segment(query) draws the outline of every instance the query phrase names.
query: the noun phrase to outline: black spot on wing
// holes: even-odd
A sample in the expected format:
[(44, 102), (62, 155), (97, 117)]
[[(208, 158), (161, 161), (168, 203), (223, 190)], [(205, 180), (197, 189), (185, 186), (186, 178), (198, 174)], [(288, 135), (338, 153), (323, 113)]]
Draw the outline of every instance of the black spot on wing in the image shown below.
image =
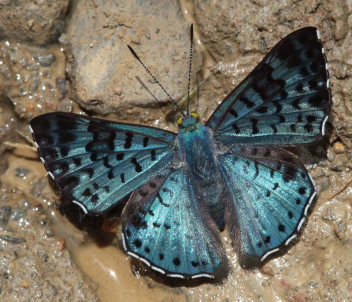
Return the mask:
[(77, 157), (75, 157), (74, 159), (73, 157), (73, 162), (75, 166), (76, 167), (80, 167), (82, 164), (82, 159)]
[(63, 146), (59, 148), (61, 157), (66, 157), (69, 153), (69, 148), (67, 146)]
[(173, 262), (175, 266), (179, 266), (181, 264), (181, 260), (177, 257), (173, 259)]
[(39, 150), (41, 154), (45, 159), (49, 159), (50, 161), (58, 159), (59, 157), (58, 151), (54, 148), (43, 148)]
[(88, 197), (92, 195), (92, 193), (90, 189), (91, 188), (87, 188), (83, 191), (82, 195)]
[(258, 163), (256, 162), (254, 162), (255, 168), (255, 172), (254, 179), (258, 177), (257, 176), (259, 175), (259, 170)]
[(140, 165), (135, 157), (134, 156), (131, 160), (131, 162), (135, 167), (135, 171), (138, 173), (142, 172), (143, 169), (142, 169), (141, 165)]
[(103, 165), (107, 168), (111, 168), (113, 167), (109, 164), (109, 160), (108, 156), (105, 156), (103, 159)]
[(155, 150), (151, 150), (150, 152), (151, 156), (151, 160), (154, 161), (156, 160), (156, 151)]
[(125, 132), (126, 137), (125, 140), (124, 148), (127, 149), (131, 148), (132, 145), (133, 133), (129, 132)]
[(242, 93), (239, 98), (239, 102), (240, 101), (248, 107), (246, 108), (252, 108), (255, 104), (246, 97), (245, 94)]
[(300, 187), (298, 191), (300, 195), (304, 195), (306, 192), (306, 188), (304, 187)]
[(170, 205), (166, 203), (164, 203), (163, 199), (160, 194), (161, 193), (157, 193), (156, 198), (158, 198), (158, 200), (160, 203), (162, 205), (166, 207), (170, 207)]
[(133, 243), (134, 244), (136, 248), (140, 248), (142, 245), (142, 241), (139, 239), (135, 239)]
[(275, 105), (276, 111), (275, 112), (276, 114), (281, 112), (282, 110), (282, 105), (278, 102), (273, 102), (274, 107)]
[(237, 124), (235, 122), (234, 124), (233, 122), (232, 127), (237, 135), (238, 134), (240, 133), (240, 130)]
[(159, 223), (153, 222), (153, 226), (157, 228), (160, 228), (161, 225)]
[(93, 204), (96, 204), (99, 199), (99, 197), (97, 193), (93, 194), (90, 200)]
[(259, 113), (264, 114), (262, 113), (267, 113), (268, 109), (268, 107), (264, 106), (261, 107), (256, 110), (258, 113)]
[(235, 117), (236, 119), (238, 116), (238, 114), (234, 109), (230, 108), (229, 113)]
[(259, 130), (257, 126), (258, 120), (253, 118), (254, 119), (250, 119), (250, 120), (252, 123), (252, 134), (258, 134), (259, 132)]
[(124, 153), (122, 152), (116, 154), (116, 158), (119, 162), (120, 161), (124, 159)]
[(273, 129), (273, 131), (275, 135), (278, 131), (277, 126), (273, 124), (269, 126)]
[(122, 183), (125, 183), (125, 174), (123, 173), (120, 174), (120, 179)]
[(284, 168), (284, 174), (283, 179), (286, 183), (287, 182), (294, 180), (297, 174), (297, 170), (294, 166), (288, 165), (287, 164)]
[(72, 190), (79, 185), (80, 182), (78, 177), (73, 175), (64, 177), (58, 179), (58, 185), (63, 188), (67, 190)]
[(113, 179), (115, 177), (114, 172), (112, 167), (108, 172), (108, 177), (109, 179)]
[(278, 230), (281, 232), (286, 232), (286, 229), (284, 225), (280, 224), (279, 223)]

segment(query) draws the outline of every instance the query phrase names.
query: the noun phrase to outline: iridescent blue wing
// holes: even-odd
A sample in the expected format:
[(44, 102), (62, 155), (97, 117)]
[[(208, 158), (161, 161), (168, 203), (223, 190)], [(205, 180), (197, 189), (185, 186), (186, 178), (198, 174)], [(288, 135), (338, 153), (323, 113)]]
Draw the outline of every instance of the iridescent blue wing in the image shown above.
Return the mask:
[(238, 248), (242, 265), (249, 267), (258, 265), (271, 254), (277, 252), (281, 246), (287, 245), (297, 236), (307, 216), (307, 212), (316, 194), (312, 180), (304, 166), (296, 156), (282, 149), (276, 147), (258, 146), (242, 146), (234, 147), (225, 155), (220, 158), (221, 165), (230, 195), (226, 220), (236, 246)]
[(123, 235), (124, 247), (128, 254), (140, 260), (155, 270), (170, 277), (183, 278), (214, 277), (214, 275), (225, 262), (224, 252), (220, 242), (216, 225), (209, 217), (203, 204), (197, 202), (195, 191), (186, 172), (181, 168), (163, 175), (158, 175), (153, 179), (132, 194), (122, 213)]
[(292, 33), (279, 42), (263, 60), (242, 83), (231, 92), (208, 120), (207, 125), (214, 130), (216, 138), (226, 145), (235, 143), (265, 145), (276, 144), (280, 145), (310, 143), (325, 134), (325, 126), (331, 106), (327, 65), (322, 44), (319, 39), (318, 31), (312, 27), (307, 27)]
[(153, 177), (156, 172), (170, 163), (174, 156), (174, 133), (154, 128), (113, 122), (74, 114), (57, 112), (43, 115), (34, 118), (30, 123), (34, 139), (38, 146), (41, 159), (49, 173), (65, 197), (80, 206), (85, 213), (100, 214), (117, 204), (122, 198)]

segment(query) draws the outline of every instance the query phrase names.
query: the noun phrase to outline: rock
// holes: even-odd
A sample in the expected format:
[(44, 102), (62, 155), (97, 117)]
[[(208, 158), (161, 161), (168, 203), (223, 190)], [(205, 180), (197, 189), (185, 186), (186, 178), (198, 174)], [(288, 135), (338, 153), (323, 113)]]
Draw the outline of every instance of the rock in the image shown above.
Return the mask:
[(0, 39), (5, 39), (14, 40), (18, 42), (26, 42), (37, 45), (43, 45), (49, 43), (56, 42), (65, 25), (64, 19), (69, 5), (69, 0), (59, 0), (55, 1), (47, 0), (42, 1), (0, 1)]
[(0, 227), (2, 227), (6, 226), (8, 222), (12, 212), (12, 210), (11, 206), (4, 206), (0, 208)]
[(49, 67), (54, 62), (56, 58), (54, 54), (49, 53), (47, 54), (40, 55), (38, 56), (34, 56), (35, 60), (38, 61), (41, 66), (45, 67)]
[(26, 240), (24, 238), (11, 236), (7, 235), (0, 235), (0, 240), (4, 240), (11, 243), (18, 244), (26, 242)]
[(333, 149), (336, 154), (340, 154), (345, 152), (345, 148), (343, 144), (339, 142), (337, 142), (333, 145)]
[[(230, 0), (214, 1), (195, 0), (194, 11), (202, 41), (210, 53), (219, 61), (231, 61), (246, 53), (258, 53), (265, 54), (277, 42), (284, 36), (296, 29), (306, 26), (317, 26), (320, 30), (328, 35), (331, 35), (333, 28), (331, 27), (330, 18), (325, 9), (316, 1), (306, 1), (302, 2), (288, 1), (234, 1)], [(334, 8), (339, 6), (331, 4)], [(340, 28), (339, 32), (344, 31)], [(314, 14), (310, 13), (314, 10)]]
[[(124, 0), (112, 5), (110, 1), (96, 0), (94, 6), (90, 1), (82, 0), (73, 7), (72, 18), (67, 33), (64, 38), (72, 53), (73, 59), (71, 63), (72, 79), (78, 103), (84, 108), (102, 114), (117, 112), (121, 115), (125, 115), (127, 107), (144, 106), (155, 106), (156, 102), (153, 97), (139, 82), (140, 79), (161, 103), (169, 103), (169, 99), (128, 50), (127, 45), (131, 45), (140, 57), (173, 98), (178, 99), (187, 93), (190, 29), (190, 25), (183, 19), (181, 10), (177, 1), (130, 1)], [(194, 75), (199, 68), (202, 57), (200, 53), (194, 52)]]

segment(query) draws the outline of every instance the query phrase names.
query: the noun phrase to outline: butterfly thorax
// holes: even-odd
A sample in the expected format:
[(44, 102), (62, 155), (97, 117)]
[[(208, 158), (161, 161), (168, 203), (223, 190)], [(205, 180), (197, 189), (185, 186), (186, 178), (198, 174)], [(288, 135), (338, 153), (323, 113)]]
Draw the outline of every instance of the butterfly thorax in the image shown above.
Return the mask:
[(200, 202), (204, 203), (209, 209), (210, 214), (221, 229), (224, 227), (224, 208), (223, 204), (224, 190), (221, 173), (218, 162), (215, 156), (217, 147), (214, 138), (212, 130), (198, 121), (194, 122), (191, 119), (187, 121), (187, 116), (183, 124), (183, 125), (187, 124), (187, 127), (181, 128), (178, 135), (179, 150), (181, 159), (185, 164), (189, 174), (191, 182), (194, 187)]

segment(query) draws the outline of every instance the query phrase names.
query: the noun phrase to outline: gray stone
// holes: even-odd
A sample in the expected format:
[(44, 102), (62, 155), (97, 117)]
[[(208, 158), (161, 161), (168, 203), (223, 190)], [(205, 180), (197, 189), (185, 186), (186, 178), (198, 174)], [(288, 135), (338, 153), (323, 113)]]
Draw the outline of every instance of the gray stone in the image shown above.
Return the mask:
[(31, 172), (30, 170), (23, 168), (17, 168), (16, 171), (16, 176), (20, 178), (22, 178), (26, 177), (27, 174)]
[(12, 208), (9, 206), (4, 206), (0, 208), (0, 226), (2, 227), (7, 225), (12, 212)]
[[(173, 98), (178, 99), (187, 93), (189, 46), (190, 37), (189, 33), (190, 25), (184, 20), (181, 10), (177, 1), (167, 1), (137, 0), (129, 1), (125, 0), (117, 2), (113, 5), (109, 1), (97, 0), (94, 5), (90, 1), (82, 0), (73, 8), (71, 21), (64, 39), (70, 47), (73, 56), (72, 67), (72, 79), (78, 101), (81, 106), (92, 111), (105, 114), (115, 112), (126, 114), (126, 108), (133, 106), (148, 106), (157, 104), (152, 95), (139, 83), (138, 78), (147, 86), (160, 102), (169, 102), (168, 98), (128, 50), (127, 45), (131, 45)], [(198, 70), (202, 58), (199, 53), (195, 53), (193, 58), (196, 58), (194, 70)]]
[(54, 62), (56, 58), (54, 54), (48, 53), (50, 54), (45, 54), (33, 57), (37, 60), (41, 66), (45, 67), (49, 67)]
[(0, 239), (3, 240), (4, 240), (11, 243), (18, 244), (26, 242), (26, 240), (24, 238), (12, 236), (6, 235), (0, 235)]
[[(255, 1), (247, 1), (217, 0), (213, 1), (195, 0), (194, 11), (202, 41), (212, 55), (219, 61), (231, 61), (246, 53), (258, 53), (265, 54), (282, 37), (296, 29), (306, 26), (317, 26), (323, 32), (329, 35), (333, 34), (333, 27), (330, 21), (331, 16), (327, 16), (325, 8), (321, 4), (323, 3), (332, 10), (332, 15), (341, 16), (345, 0), (333, 1), (271, 1), (267, 0)], [(314, 17), (310, 17), (309, 12), (315, 12)]]
[(16, 40), (18, 42), (28, 42), (32, 44), (41, 45), (49, 43), (56, 42), (65, 25), (64, 21), (70, 0), (58, 0), (54, 1), (48, 0), (43, 1), (0, 1), (0, 39)]

